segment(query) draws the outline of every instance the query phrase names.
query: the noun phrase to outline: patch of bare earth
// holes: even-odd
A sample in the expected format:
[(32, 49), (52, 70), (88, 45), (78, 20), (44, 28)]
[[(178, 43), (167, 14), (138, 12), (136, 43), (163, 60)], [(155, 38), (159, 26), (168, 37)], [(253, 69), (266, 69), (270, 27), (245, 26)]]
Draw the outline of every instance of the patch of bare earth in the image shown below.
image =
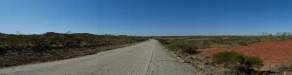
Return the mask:
[(200, 51), (199, 56), (206, 57), (213, 57), (211, 56), (219, 52), (226, 51), (233, 51), (241, 53), (248, 56), (257, 56), (263, 60), (263, 62), (264, 66), (260, 69), (268, 70), (266, 69), (274, 69), (278, 66), (282, 64), (292, 63), (292, 40), (286, 40), (284, 41), (277, 41), (265, 42), (261, 42), (253, 44), (251, 44), (247, 46), (238, 46), (230, 48), (215, 48), (201, 49), (200, 48), (199, 53)]

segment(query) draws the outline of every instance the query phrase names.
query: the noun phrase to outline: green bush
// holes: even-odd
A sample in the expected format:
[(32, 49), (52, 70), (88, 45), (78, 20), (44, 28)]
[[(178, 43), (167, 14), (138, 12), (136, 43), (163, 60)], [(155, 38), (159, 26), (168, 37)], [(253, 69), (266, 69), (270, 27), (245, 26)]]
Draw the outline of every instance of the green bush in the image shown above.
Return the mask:
[(221, 52), (219, 53), (214, 55), (213, 58), (213, 62), (220, 64), (234, 64), (239, 63), (243, 61), (244, 61), (244, 56), (236, 52)]
[(264, 65), (263, 64), (263, 63), (261, 59), (257, 57), (245, 57), (245, 63), (247, 66), (259, 68)]
[(218, 53), (213, 56), (213, 62), (218, 64), (231, 65), (244, 65), (244, 67), (251, 67), (260, 68), (263, 64), (261, 63), (263, 63), (261, 59), (257, 57), (253, 56), (252, 57), (243, 55), (236, 52), (231, 52), (225, 51), (227, 52), (222, 52)]
[(195, 54), (196, 52), (197, 47), (189, 42), (185, 41), (176, 41), (171, 43), (167, 46), (172, 49), (177, 50), (177, 52), (182, 52), (184, 54)]

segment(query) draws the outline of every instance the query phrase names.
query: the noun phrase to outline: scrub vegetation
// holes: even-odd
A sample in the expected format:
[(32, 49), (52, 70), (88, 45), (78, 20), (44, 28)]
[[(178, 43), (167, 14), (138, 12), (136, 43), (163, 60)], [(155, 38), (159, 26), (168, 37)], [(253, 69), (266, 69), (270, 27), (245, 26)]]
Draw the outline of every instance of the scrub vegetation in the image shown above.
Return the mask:
[[(256, 45), (259, 43), (261, 47), (266, 45), (267, 41), (269, 45), (269, 43), (274, 43), (274, 42), (290, 40), (292, 38), (291, 33), (278, 33), (274, 35), (265, 33), (263, 35), (259, 36), (173, 36), (155, 37), (170, 50), (172, 51), (184, 60), (185, 62), (190, 63), (199, 68), (203, 70), (209, 74), (215, 74), (219, 73), (218, 70), (225, 69), (229, 69), (228, 71), (233, 74), (240, 73), (251, 75), (256, 74), (254, 75), (265, 73), (260, 69), (263, 67), (264, 63), (263, 62), (267, 59), (265, 58), (270, 59), (267, 57), (259, 57), (256, 55), (263, 55), (262, 53), (258, 52), (253, 52), (258, 50), (255, 50), (261, 48), (254, 48), (254, 46), (249, 46), (255, 44), (255, 47), (260, 47)], [(226, 50), (229, 49), (237, 49), (239, 48), (250, 49), (252, 49), (248, 52), (253, 53), (255, 53), (250, 55), (247, 53), (243, 54), (240, 52), (245, 52), (241, 50), (240, 51), (234, 50)], [(212, 54), (212, 56), (210, 57), (205, 57), (205, 55), (202, 56), (201, 52), (210, 49), (212, 50), (204, 52), (207, 54)], [(213, 71), (217, 71), (212, 73), (209, 68), (213, 68), (215, 67), (216, 68), (211, 70)], [(224, 74), (228, 73), (226, 71), (222, 71), (225, 72), (222, 74)], [(218, 49), (227, 49), (225, 50), (220, 50)], [(233, 48), (234, 47), (239, 47), (237, 48)], [(204, 57), (203, 60), (201, 57)], [(247, 47), (249, 48), (244, 48)], [(264, 58), (266, 59), (261, 59)]]
[(147, 38), (135, 36), (128, 36), (122, 35), (118, 36), (110, 35), (97, 35), (85, 33), (59, 33), (49, 32), (44, 34), (24, 35), (8, 34), (0, 33), (0, 68), (3, 67), (13, 66), (31, 63), (40, 62), (52, 61), (55, 60), (71, 58), (81, 56), (98, 53), (98, 52), (110, 49), (122, 47), (126, 46), (130, 44), (147, 40)]
[(227, 37), (229, 36), (223, 37), (225, 36), (219, 37), (221, 36), (207, 36), (203, 38), (202, 36), (200, 37), (196, 37), (190, 38), (180, 37), (174, 38), (176, 37), (170, 38), (171, 37), (163, 38), (159, 38), (159, 41), (166, 45), (171, 50), (176, 51), (179, 55), (180, 53), (180, 52), (184, 54), (192, 54), (196, 53), (197, 48), (198, 49), (213, 48), (224, 48), (236, 46), (245, 46), (252, 43), (259, 42), (260, 40), (258, 36), (252, 37), (247, 37), (231, 36)]
[(214, 55), (212, 61), (213, 59), (213, 62), (217, 64), (222, 65), (225, 67), (229, 68), (236, 72), (244, 73), (250, 75), (254, 73), (254, 74), (258, 74), (257, 73), (254, 69), (254, 68), (259, 69), (263, 64), (262, 60), (258, 57), (252, 56), (246, 56), (236, 52), (229, 52), (225, 51), (227, 52), (221, 52)]

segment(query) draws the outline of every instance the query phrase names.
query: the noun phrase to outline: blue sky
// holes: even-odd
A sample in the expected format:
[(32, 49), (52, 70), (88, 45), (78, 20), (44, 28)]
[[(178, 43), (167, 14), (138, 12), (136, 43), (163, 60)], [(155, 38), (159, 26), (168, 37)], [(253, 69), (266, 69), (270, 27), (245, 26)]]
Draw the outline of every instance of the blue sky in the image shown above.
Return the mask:
[(16, 33), (16, 31), (20, 31), (21, 33), (28, 34), (50, 32), (65, 32), (69, 31), (74, 32), (84, 32), (98, 34), (110, 34), (143, 35), (224, 35), (249, 35), (260, 34), (264, 32), (272, 33), (281, 32), (292, 32), (292, 0), (0, 0), (0, 32), (5, 33)]

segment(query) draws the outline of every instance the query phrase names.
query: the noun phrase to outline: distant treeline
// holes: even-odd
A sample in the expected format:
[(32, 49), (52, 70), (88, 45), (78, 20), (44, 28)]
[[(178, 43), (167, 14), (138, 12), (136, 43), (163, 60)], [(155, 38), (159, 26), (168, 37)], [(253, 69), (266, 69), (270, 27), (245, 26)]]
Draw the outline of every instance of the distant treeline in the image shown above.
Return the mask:
[(62, 33), (49, 32), (44, 34), (24, 35), (8, 34), (0, 33), (0, 54), (4, 54), (8, 52), (9, 51), (13, 51), (32, 50), (38, 52), (39, 52), (52, 49), (56, 49), (73, 48), (93, 47), (108, 46), (114, 45), (123, 44), (133, 43), (138, 41), (142, 41), (146, 40), (146, 38), (135, 36), (128, 36), (122, 35), (124, 36), (106, 35), (98, 35), (86, 33), (70, 33), (72, 34)]

